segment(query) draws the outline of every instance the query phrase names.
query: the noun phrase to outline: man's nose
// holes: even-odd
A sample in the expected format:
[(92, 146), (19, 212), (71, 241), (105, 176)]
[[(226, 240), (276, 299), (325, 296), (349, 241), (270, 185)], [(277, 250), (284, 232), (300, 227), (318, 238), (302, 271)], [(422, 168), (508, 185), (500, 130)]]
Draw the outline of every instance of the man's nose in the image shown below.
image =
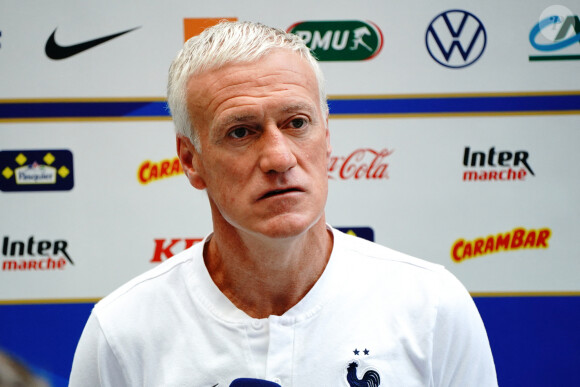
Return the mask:
[(267, 127), (262, 134), (260, 140), (261, 144), (259, 165), (261, 170), (266, 173), (271, 172), (275, 172), (282, 173), (287, 171), (297, 165), (297, 160), (292, 150), (291, 144), (291, 140), (287, 138), (281, 130), (273, 125), (272, 127)]

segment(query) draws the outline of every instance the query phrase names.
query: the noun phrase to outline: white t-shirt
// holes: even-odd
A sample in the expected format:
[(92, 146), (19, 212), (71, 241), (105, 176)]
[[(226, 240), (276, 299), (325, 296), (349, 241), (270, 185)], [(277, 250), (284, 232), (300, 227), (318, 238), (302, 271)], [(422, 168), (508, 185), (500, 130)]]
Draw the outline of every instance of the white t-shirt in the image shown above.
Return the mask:
[(99, 302), (95, 307), (84, 330), (75, 355), (70, 381), (72, 387), (109, 386), (174, 386), (227, 387), (237, 378), (253, 378), (273, 381), (285, 387), (390, 386), (497, 386), (495, 369), (485, 329), (471, 297), (455, 277), (441, 266), (423, 261), (332, 229), (334, 236), (334, 246), (328, 265), (319, 280), (300, 302), (281, 316), (253, 319), (237, 308), (223, 295), (212, 281), (203, 261), (203, 246), (207, 239), (129, 282)]

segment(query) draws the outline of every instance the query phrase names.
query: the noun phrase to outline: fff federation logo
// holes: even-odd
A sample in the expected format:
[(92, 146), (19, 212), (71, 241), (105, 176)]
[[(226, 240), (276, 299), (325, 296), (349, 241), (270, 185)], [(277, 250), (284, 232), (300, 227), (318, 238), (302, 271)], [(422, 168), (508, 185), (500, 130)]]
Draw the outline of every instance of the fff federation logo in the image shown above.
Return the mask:
[(461, 10), (450, 10), (437, 15), (431, 22), (426, 32), (425, 41), (428, 52), (435, 61), (443, 66), (450, 68), (464, 68), (476, 62), (481, 56), (485, 50), (487, 39), (486, 31), (481, 21), (474, 14)]
[(74, 181), (73, 154), (68, 150), (12, 150), (10, 151), (0, 151), (0, 190), (5, 192), (24, 191), (65, 191), (73, 189)]

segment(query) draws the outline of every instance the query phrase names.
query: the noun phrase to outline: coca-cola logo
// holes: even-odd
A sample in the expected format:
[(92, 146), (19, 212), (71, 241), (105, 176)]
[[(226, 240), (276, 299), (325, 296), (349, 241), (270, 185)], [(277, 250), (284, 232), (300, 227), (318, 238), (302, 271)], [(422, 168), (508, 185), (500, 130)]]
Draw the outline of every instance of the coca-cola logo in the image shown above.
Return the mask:
[(378, 151), (368, 148), (355, 149), (351, 154), (344, 156), (331, 156), (329, 161), (328, 172), (329, 179), (343, 179), (341, 180), (353, 179), (357, 180), (364, 179), (388, 179), (388, 169), (389, 165), (385, 159), (395, 151), (393, 150), (385, 149)]

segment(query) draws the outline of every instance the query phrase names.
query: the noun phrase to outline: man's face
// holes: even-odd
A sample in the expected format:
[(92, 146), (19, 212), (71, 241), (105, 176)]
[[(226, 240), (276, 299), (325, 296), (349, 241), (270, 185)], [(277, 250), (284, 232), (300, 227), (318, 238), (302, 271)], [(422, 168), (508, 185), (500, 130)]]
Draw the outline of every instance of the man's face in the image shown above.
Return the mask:
[(234, 64), (193, 77), (188, 84), (188, 107), (193, 124), (200, 136), (201, 153), (196, 152), (190, 142), (182, 138), (178, 140), (178, 150), (191, 184), (198, 189), (206, 189), (212, 209), (214, 228), (225, 227), (238, 232), (281, 238), (299, 235), (318, 222), (322, 222), (328, 187), (327, 174), (328, 157), (331, 151), (326, 118), (321, 111), (317, 81), (311, 68), (299, 55), (286, 50), (276, 50), (254, 63)]

